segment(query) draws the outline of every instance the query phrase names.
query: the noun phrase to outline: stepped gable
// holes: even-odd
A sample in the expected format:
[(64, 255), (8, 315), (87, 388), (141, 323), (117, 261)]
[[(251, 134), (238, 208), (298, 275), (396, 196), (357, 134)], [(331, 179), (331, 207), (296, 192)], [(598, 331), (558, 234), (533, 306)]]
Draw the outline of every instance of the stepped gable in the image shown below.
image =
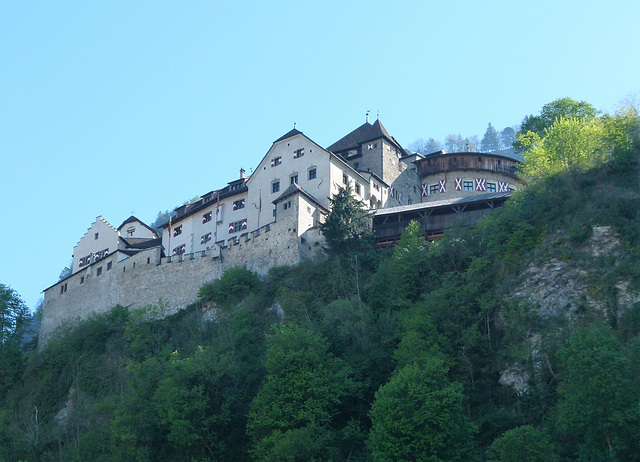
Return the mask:
[(100, 221), (104, 223), (109, 227), (115, 231), (119, 231), (112, 225), (101, 215), (99, 215), (96, 219), (87, 230), (80, 240), (77, 242), (76, 246), (81, 242), (84, 237), (88, 234), (94, 224)]
[(381, 138), (385, 138), (403, 152), (405, 151), (396, 140), (388, 132), (378, 118), (372, 125), (368, 121), (327, 148), (331, 152), (337, 153), (356, 148), (366, 142)]

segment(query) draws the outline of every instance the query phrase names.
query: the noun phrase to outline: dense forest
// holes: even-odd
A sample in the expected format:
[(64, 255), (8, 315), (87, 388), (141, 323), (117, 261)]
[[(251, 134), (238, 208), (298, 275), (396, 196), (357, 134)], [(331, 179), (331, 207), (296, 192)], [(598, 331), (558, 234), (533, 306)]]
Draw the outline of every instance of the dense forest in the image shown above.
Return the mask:
[(41, 351), (25, 340), (23, 305), (16, 294), (3, 285), (0, 397), (0, 459), (7, 461), (462, 461), (640, 461), (640, 151), (637, 115), (633, 109), (602, 115), (583, 104), (564, 99), (546, 105), (538, 116), (526, 117), (516, 141), (525, 161), (521, 174), (529, 185), (476, 226), (450, 229), (438, 242), (427, 242), (416, 223), (410, 225), (393, 248), (375, 250), (367, 225), (367, 216), (346, 189), (333, 199), (333, 209), (324, 227), (327, 251), (294, 267), (273, 268), (264, 279), (243, 268), (230, 269), (219, 279), (201, 287), (198, 303), (167, 317), (163, 303), (137, 310), (115, 307), (109, 312), (61, 327)]

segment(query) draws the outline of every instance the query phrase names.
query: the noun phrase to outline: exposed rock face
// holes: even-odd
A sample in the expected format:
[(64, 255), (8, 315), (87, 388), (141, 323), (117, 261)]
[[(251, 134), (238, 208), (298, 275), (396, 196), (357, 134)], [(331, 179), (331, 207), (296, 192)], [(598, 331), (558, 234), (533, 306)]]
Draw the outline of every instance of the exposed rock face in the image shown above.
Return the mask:
[[(609, 227), (593, 227), (591, 238), (581, 249), (586, 258), (579, 261), (551, 258), (541, 264), (531, 263), (525, 270), (521, 281), (511, 292), (513, 299), (524, 302), (533, 307), (533, 314), (538, 321), (537, 328), (544, 328), (553, 319), (562, 319), (570, 321), (579, 315), (579, 310), (588, 307), (600, 313), (605, 317), (619, 317), (625, 309), (640, 301), (640, 293), (630, 289), (630, 281), (621, 278), (609, 283), (613, 299), (602, 291), (602, 281), (593, 274), (597, 266), (598, 259), (610, 257), (615, 265), (615, 258), (622, 255), (620, 240)], [(530, 377), (525, 366), (518, 360), (511, 364), (507, 364), (500, 377), (500, 383), (510, 387), (519, 395), (527, 392)], [(541, 336), (535, 332), (529, 332), (526, 348), (536, 369), (550, 367), (548, 360), (541, 350)]]

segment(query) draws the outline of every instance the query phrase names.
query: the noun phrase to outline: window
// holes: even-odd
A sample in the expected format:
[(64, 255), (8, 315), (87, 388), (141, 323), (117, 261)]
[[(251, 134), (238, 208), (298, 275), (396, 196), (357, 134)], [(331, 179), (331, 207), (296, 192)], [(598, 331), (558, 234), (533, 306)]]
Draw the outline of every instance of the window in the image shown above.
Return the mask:
[(292, 207), (291, 201), (288, 201), (283, 204), (283, 209), (286, 210)]
[(107, 271), (110, 271), (112, 268), (112, 262), (108, 262), (107, 265)]
[(478, 163), (482, 163), (482, 158), (480, 157), (478, 157)]
[(131, 226), (126, 229), (128, 237), (129, 236), (133, 236), (135, 233), (135, 226)]
[(471, 181), (465, 180), (467, 181), (463, 181), (463, 190), (466, 191), (473, 191), (473, 181)]
[(291, 185), (296, 184), (298, 184), (298, 176), (297, 174), (290, 176), (290, 183)]
[(173, 237), (175, 237), (181, 234), (182, 234), (182, 225), (180, 225), (174, 228)]
[(212, 213), (211, 211), (206, 213), (202, 216), (202, 224), (204, 224), (212, 220)]
[(83, 284), (85, 279), (85, 278), (83, 275), (80, 280), (80, 284)]
[(103, 268), (101, 267), (100, 266), (97, 270), (97, 276), (98, 276), (102, 275), (102, 272)]
[(354, 165), (354, 167), (357, 171), (359, 168), (359, 162), (355, 162)]
[(233, 208), (231, 208), (235, 211), (241, 209), (243, 209), (245, 206), (245, 199), (243, 199), (233, 202)]
[(179, 255), (184, 254), (186, 249), (186, 245), (184, 244), (174, 248), (172, 252), (174, 256), (175, 255)]
[(243, 187), (243, 183), (238, 183), (230, 186), (230, 190), (232, 191), (240, 189)]
[(280, 190), (280, 182), (278, 181), (276, 181), (272, 183), (272, 193), (276, 193), (277, 192)]
[(274, 157), (276, 158), (271, 159), (271, 167), (274, 167), (279, 165), (282, 163), (282, 159), (280, 155), (279, 157)]
[(242, 219), (244, 220), (237, 221), (229, 224), (229, 234), (232, 234), (236, 232), (242, 231), (247, 229), (247, 219)]
[(201, 237), (201, 244), (205, 244), (211, 241), (212, 239), (212, 233), (210, 232)]
[(299, 149), (295, 151), (294, 152), (294, 159), (300, 158), (300, 157), (304, 156), (304, 149)]
[(495, 192), (497, 191), (496, 184), (497, 183), (486, 182), (487, 192)]
[(308, 179), (311, 180), (316, 179), (317, 175), (317, 169), (315, 168), (310, 168), (308, 172)]
[(147, 260), (147, 264), (150, 264), (150, 257), (148, 257)]
[(95, 233), (94, 236), (94, 240), (97, 240), (99, 237), (99, 233)]
[(436, 194), (439, 192), (439, 185), (430, 185), (429, 190), (429, 195)]
[(380, 189), (378, 184), (377, 183), (373, 183), (375, 184), (373, 185), (375, 190), (378, 191), (380, 190), (378, 189)]
[(355, 190), (356, 194), (360, 195), (361, 193), (361, 185), (358, 183), (356, 183), (355, 186)]
[(345, 173), (343, 173), (343, 177), (342, 181), (345, 185), (349, 183), (349, 178), (347, 174)]

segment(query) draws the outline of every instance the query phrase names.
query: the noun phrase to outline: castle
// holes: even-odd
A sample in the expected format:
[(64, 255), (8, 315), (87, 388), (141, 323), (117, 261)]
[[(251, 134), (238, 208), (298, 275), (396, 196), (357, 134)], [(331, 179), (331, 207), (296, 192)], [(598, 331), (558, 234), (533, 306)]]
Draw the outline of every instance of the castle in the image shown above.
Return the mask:
[(85, 318), (92, 313), (106, 311), (118, 304), (128, 307), (138, 307), (161, 302), (172, 312), (183, 308), (194, 301), (201, 285), (220, 276), (228, 267), (243, 266), (262, 275), (275, 266), (296, 264), (319, 250), (323, 240), (319, 228), (330, 208), (329, 198), (349, 184), (355, 197), (373, 211), (374, 230), (380, 244), (390, 243), (399, 236), (410, 219), (417, 219), (429, 236), (437, 236), (453, 219), (464, 216), (473, 220), (504, 201), (519, 185), (514, 169), (520, 159), (511, 152), (493, 153), (447, 153), (443, 151), (424, 155), (407, 151), (389, 134), (378, 118), (372, 125), (367, 122), (325, 149), (295, 128), (276, 140), (248, 178), (242, 168), (239, 178), (201, 196), (199, 200), (176, 209), (160, 234), (132, 215), (116, 229), (100, 215), (74, 248), (72, 274), (44, 290), (44, 302), (40, 338), (41, 346), (56, 327), (67, 319)]

